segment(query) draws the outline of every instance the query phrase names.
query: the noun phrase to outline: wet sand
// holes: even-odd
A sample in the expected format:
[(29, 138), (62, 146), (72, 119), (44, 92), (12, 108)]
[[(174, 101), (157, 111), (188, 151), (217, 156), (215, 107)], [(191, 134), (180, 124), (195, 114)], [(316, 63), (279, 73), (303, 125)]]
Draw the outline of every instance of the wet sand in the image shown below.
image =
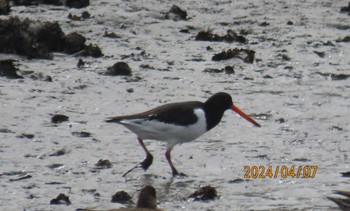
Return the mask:
[[(297, 1), (272, 3), (253, 1), (215, 1), (183, 2), (177, 5), (188, 12), (187, 20), (164, 19), (173, 3), (160, 1), (92, 1), (90, 6), (80, 9), (46, 5), (11, 7), (11, 15), (34, 20), (57, 21), (65, 33), (78, 32), (87, 38), (86, 44), (96, 44), (102, 49), (104, 56), (99, 58), (75, 56), (55, 52), (51, 60), (26, 58), (18, 55), (0, 54), (0, 59), (14, 59), (23, 79), (10, 79), (0, 76), (0, 154), (1, 158), (0, 171), (1, 189), (0, 210), (74, 210), (78, 208), (116, 208), (124, 206), (110, 201), (116, 191), (124, 190), (131, 194), (135, 200), (139, 190), (146, 185), (153, 185), (157, 189), (158, 207), (167, 210), (269, 210), (273, 209), (322, 210), (333, 210), (337, 206), (325, 197), (337, 190), (349, 190), (349, 180), (339, 173), (350, 171), (349, 152), (349, 100), (350, 96), (349, 75), (350, 62), (349, 57), (350, 47), (349, 42), (338, 42), (349, 35), (349, 14), (340, 12), (340, 8), (348, 5), (348, 1)], [(103, 123), (106, 117), (140, 112), (165, 103), (190, 100), (204, 101), (209, 95), (223, 90), (232, 95), (237, 106), (255, 118), (263, 127), (255, 128), (232, 112), (227, 112), (219, 126), (200, 137), (196, 141), (175, 147), (172, 154), (173, 161), (178, 170), (187, 174), (186, 178), (173, 178), (164, 155), (165, 144), (155, 141), (145, 141), (154, 156), (154, 164), (145, 172), (140, 169), (130, 173), (125, 179), (121, 175), (144, 158), (144, 153), (133, 134), (121, 126)], [(318, 166), (315, 178), (283, 178), (280, 174), (275, 178), (245, 179), (245, 166), (283, 167)], [(208, 29), (222, 36), (230, 29), (246, 38), (247, 42), (225, 42), (194, 41), (198, 32)], [(239, 58), (217, 61), (211, 61), (214, 55), (234, 48), (255, 50), (254, 63), (248, 63)], [(219, 198), (205, 202), (186, 198), (201, 186), (215, 186)], [(126, 62), (132, 70), (132, 76), (109, 76), (102, 74), (115, 63), (121, 61)], [(50, 205), (50, 201), (62, 192), (69, 197), (72, 205)], [(87, 10), (92, 17), (79, 21), (68, 19), (68, 13), (80, 14)], [(51, 76), (52, 82), (31, 79), (26, 73), (31, 72)], [(50, 123), (53, 114), (62, 114), (69, 117), (68, 121), (57, 124)], [(222, 69), (228, 66), (234, 67), (234, 74), (206, 72), (206, 69)], [(113, 165), (109, 168), (98, 168), (94, 165), (101, 159), (108, 159)], [(115, 38), (104, 37), (105, 31), (119, 35)], [(80, 58), (86, 63), (81, 68), (76, 67)], [(10, 16), (0, 16), (4, 20)]]

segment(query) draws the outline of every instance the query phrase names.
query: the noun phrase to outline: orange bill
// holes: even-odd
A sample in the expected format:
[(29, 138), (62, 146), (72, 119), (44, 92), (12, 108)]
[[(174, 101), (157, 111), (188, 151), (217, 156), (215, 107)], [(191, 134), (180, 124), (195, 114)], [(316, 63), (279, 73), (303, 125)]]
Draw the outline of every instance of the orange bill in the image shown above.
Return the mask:
[(246, 114), (237, 107), (234, 104), (233, 106), (232, 104), (231, 109), (237, 113), (242, 117), (253, 124), (254, 125), (258, 127), (260, 127), (260, 124), (259, 124), (248, 115)]

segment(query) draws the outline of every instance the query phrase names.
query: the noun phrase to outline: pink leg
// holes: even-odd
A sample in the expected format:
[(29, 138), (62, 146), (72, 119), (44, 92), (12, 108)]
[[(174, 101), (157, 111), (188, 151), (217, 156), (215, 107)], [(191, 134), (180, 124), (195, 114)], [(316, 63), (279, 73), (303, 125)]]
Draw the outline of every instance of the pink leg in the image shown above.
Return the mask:
[(172, 171), (173, 176), (179, 175), (178, 171), (176, 169), (173, 164), (171, 160), (171, 152), (172, 148), (167, 148), (165, 155), (168, 162)]

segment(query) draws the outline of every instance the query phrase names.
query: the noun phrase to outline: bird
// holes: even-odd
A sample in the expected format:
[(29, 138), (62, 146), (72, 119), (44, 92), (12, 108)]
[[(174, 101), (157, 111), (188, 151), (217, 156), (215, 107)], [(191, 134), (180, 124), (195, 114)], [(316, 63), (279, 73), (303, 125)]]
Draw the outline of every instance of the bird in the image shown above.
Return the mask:
[(337, 194), (347, 197), (345, 198), (328, 197), (327, 198), (337, 204), (341, 210), (346, 211), (350, 211), (350, 193), (349, 191), (345, 191), (337, 190), (333, 192), (336, 194)]
[(87, 208), (83, 209), (77, 209), (77, 211), (162, 211), (162, 209), (157, 208), (157, 202), (156, 191), (154, 187), (150, 185), (146, 185), (148, 186), (143, 187), (140, 192), (138, 198), (136, 205), (136, 207), (131, 207), (112, 209), (105, 210), (97, 209), (91, 209)]
[(222, 118), (225, 111), (230, 109), (236, 112), (242, 117), (256, 126), (260, 128), (260, 124), (258, 123), (233, 104), (232, 98), (228, 93), (222, 92), (218, 92), (207, 99), (205, 102), (193, 101), (180, 102), (165, 104), (150, 110), (140, 113), (129, 115), (109, 117), (105, 121), (108, 123), (117, 123), (122, 125), (137, 135), (138, 142), (146, 153), (145, 159), (136, 166), (125, 173), (123, 176), (125, 176), (135, 168), (140, 166), (146, 171), (153, 162), (153, 157), (145, 145), (144, 140), (146, 139), (162, 141), (167, 143), (165, 155), (172, 172), (172, 176), (185, 176), (185, 174), (179, 173), (175, 167), (171, 159), (171, 151), (175, 145), (192, 141), (213, 128), (218, 125)]

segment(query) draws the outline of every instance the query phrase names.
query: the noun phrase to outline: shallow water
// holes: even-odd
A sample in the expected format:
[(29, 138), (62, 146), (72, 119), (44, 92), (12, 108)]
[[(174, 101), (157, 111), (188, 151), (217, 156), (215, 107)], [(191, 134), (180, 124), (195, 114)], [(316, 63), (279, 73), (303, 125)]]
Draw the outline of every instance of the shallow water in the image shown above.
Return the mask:
[[(0, 58), (17, 58), (19, 70), (41, 73), (53, 77), (53, 83), (28, 78), (17, 80), (0, 78), (0, 154), (1, 158), (0, 171), (1, 189), (0, 210), (59, 210), (91, 207), (106, 208), (115, 208), (123, 205), (110, 203), (111, 197), (117, 191), (124, 190), (136, 197), (138, 190), (148, 183), (157, 189), (159, 207), (169, 210), (269, 210), (273, 209), (332, 210), (337, 206), (324, 197), (332, 194), (332, 190), (349, 190), (349, 179), (341, 176), (340, 172), (350, 171), (349, 152), (349, 79), (333, 80), (330, 74), (349, 74), (350, 61), (349, 56), (350, 44), (335, 41), (349, 35), (349, 29), (340, 29), (349, 26), (349, 14), (340, 13), (340, 7), (347, 5), (347, 1), (320, 1), (269, 2), (263, 1), (202, 1), (195, 3), (182, 2), (179, 6), (187, 11), (190, 18), (186, 21), (163, 20), (164, 14), (173, 4), (160, 1), (128, 2), (92, 1), (87, 10), (93, 17), (83, 21), (67, 20), (67, 14), (78, 10), (43, 5), (30, 7), (12, 7), (11, 15), (42, 20), (57, 20), (66, 33), (76, 31), (88, 38), (88, 43), (98, 44), (106, 55), (101, 58), (83, 58), (87, 65), (81, 69), (76, 68), (79, 57), (55, 53), (53, 60), (29, 60), (11, 55), (0, 54)], [(122, 126), (104, 123), (105, 117), (139, 112), (169, 102), (192, 100), (203, 101), (212, 94), (220, 91), (231, 93), (238, 107), (254, 117), (263, 126), (258, 129), (231, 112), (226, 112), (220, 125), (191, 143), (175, 146), (172, 155), (173, 161), (178, 170), (187, 174), (186, 178), (172, 178), (164, 154), (166, 145), (155, 141), (145, 141), (155, 158), (154, 162), (147, 172), (135, 170), (124, 179), (121, 175), (144, 158), (144, 154), (134, 135)], [(319, 167), (314, 178), (286, 178), (244, 179), (245, 171), (244, 166), (303, 167), (308, 165)], [(247, 31), (248, 44), (217, 42), (193, 41), (199, 30), (208, 29), (222, 35), (229, 29)], [(239, 59), (216, 62), (210, 60), (214, 54), (234, 47), (253, 49), (257, 54), (254, 64), (248, 64)], [(127, 62), (133, 71), (132, 79), (142, 78), (131, 82), (127, 77), (111, 77), (98, 74), (120, 60)], [(217, 200), (205, 202), (195, 201), (186, 198), (198, 188), (205, 185), (214, 185), (220, 196)], [(70, 197), (73, 205), (49, 205), (50, 201), (60, 193), (64, 193)], [(207, 67), (220, 69), (228, 65), (234, 65), (235, 74), (229, 75), (222, 73), (212, 74), (203, 72)], [(54, 113), (66, 114), (70, 118), (69, 122), (53, 125), (49, 121)], [(94, 165), (100, 159), (109, 159), (114, 166), (109, 169), (96, 169)], [(115, 39), (102, 37), (105, 31), (114, 32), (122, 38)], [(71, 133), (84, 131), (91, 133), (91, 137), (81, 138)], [(64, 155), (51, 156), (60, 149), (64, 149)], [(180, 29), (189, 29), (189, 33), (180, 33)], [(325, 53), (323, 58), (319, 56), (318, 52)], [(22, 135), (35, 135), (27, 138)]]

